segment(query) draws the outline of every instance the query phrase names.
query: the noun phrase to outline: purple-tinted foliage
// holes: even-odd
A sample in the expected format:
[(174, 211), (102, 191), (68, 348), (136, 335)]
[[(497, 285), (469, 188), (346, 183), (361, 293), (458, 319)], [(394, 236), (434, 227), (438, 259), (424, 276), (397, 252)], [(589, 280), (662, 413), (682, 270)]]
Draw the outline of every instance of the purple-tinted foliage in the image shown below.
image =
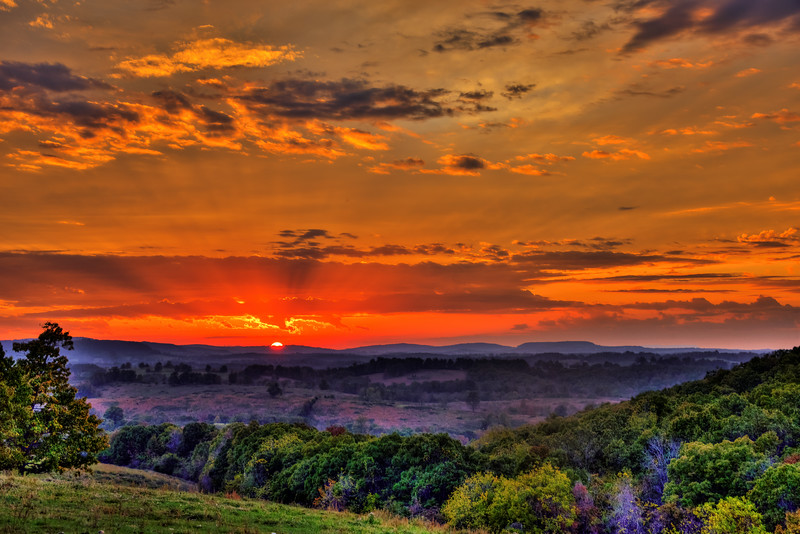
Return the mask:
[(703, 524), (702, 520), (695, 515), (692, 511), (681, 507), (675, 503), (669, 503), (652, 509), (647, 516), (647, 531), (653, 534), (660, 534), (664, 532), (669, 532), (672, 534), (700, 534)]
[(577, 516), (577, 534), (598, 534), (600, 530), (600, 509), (595, 505), (594, 500), (585, 485), (577, 481), (573, 488), (573, 495), (575, 499)]
[(616, 491), (612, 501), (613, 505), (609, 523), (610, 531), (617, 534), (645, 534), (642, 510), (630, 481), (627, 479), (622, 479), (618, 484)]
[(667, 468), (672, 459), (678, 457), (680, 448), (680, 442), (670, 439), (658, 437), (653, 437), (648, 441), (645, 452), (645, 457), (643, 462), (643, 466), (647, 474), (644, 478), (642, 496), (648, 502), (658, 504), (662, 504), (663, 491), (664, 487), (668, 480)]

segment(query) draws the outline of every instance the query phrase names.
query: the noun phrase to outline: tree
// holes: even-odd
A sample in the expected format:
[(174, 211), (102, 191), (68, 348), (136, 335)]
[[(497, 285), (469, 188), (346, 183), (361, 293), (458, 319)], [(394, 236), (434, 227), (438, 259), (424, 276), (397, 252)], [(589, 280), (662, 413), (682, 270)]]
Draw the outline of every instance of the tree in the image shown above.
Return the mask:
[(283, 391), (277, 382), (271, 382), (267, 390), (270, 397), (274, 398), (278, 396), (282, 395)]
[(0, 469), (17, 469), (23, 472), (42, 472), (73, 468), (81, 468), (96, 462), (96, 455), (108, 445), (107, 437), (99, 427), (101, 420), (89, 413), (91, 408), (85, 398), (76, 398), (77, 389), (68, 383), (70, 374), (67, 357), (60, 354), (60, 349), (72, 350), (73, 345), (71, 336), (55, 323), (48, 322), (43, 325), (44, 330), (36, 340), (13, 344), (13, 351), (26, 354), (16, 361), (0, 349)]
[(773, 530), (777, 524), (783, 523), (787, 512), (795, 512), (800, 504), (800, 464), (784, 464), (773, 466), (766, 470), (762, 476), (756, 480), (753, 488), (748, 495), (750, 499), (763, 515), (766, 529)]
[(754, 505), (746, 499), (735, 497), (727, 497), (715, 504), (707, 503), (700, 507), (699, 513), (705, 523), (700, 534), (767, 534), (762, 522), (762, 516), (756, 510)]
[(468, 404), (473, 412), (475, 412), (480, 403), (480, 398), (479, 394), (477, 390), (473, 390), (468, 392), (466, 399), (466, 403)]
[(512, 479), (496, 476), (490, 473), (477, 474), (469, 478), (453, 492), (442, 508), (442, 513), (455, 528), (484, 528), (493, 533), (498, 533), (510, 527), (537, 534), (555, 534), (568, 532), (572, 529), (577, 517), (570, 482), (567, 476), (548, 463)]
[(618, 534), (644, 534), (645, 530), (643, 520), (642, 509), (637, 499), (629, 476), (622, 476), (618, 482), (612, 498), (612, 508), (610, 520), (611, 531)]
[(744, 496), (753, 485), (753, 481), (761, 475), (769, 465), (769, 460), (765, 455), (757, 451), (754, 442), (746, 436), (732, 442), (726, 440), (719, 443), (711, 444), (696, 442), (685, 443), (680, 450), (680, 456), (669, 463), (668, 470), (669, 481), (664, 488), (665, 500), (676, 499), (682, 506), (695, 506), (708, 502), (716, 502), (725, 497), (732, 496)]
[(108, 408), (103, 415), (103, 419), (108, 421), (112, 424), (112, 428), (115, 428), (121, 425), (124, 419), (124, 412), (122, 408), (116, 405), (113, 405)]

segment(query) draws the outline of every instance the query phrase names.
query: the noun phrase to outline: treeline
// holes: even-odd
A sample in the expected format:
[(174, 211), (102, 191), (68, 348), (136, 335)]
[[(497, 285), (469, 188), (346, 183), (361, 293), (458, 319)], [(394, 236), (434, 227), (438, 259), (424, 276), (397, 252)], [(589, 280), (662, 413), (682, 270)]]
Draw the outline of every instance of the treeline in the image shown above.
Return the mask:
[(343, 427), (332, 427), (325, 431), (319, 431), (304, 424), (275, 423), (262, 425), (252, 421), (250, 424), (234, 423), (221, 428), (205, 423), (191, 423), (182, 428), (168, 423), (151, 426), (125, 426), (115, 433), (108, 450), (100, 456), (103, 462), (149, 469), (195, 481), (206, 491), (219, 491), (269, 499), (278, 502), (365, 512), (380, 507), (407, 514), (410, 510), (435, 516), (443, 502), (468, 475), (481, 469), (480, 454), (444, 434), (423, 434), (411, 436), (389, 435), (378, 437), (348, 433)]
[(93, 387), (97, 387), (117, 383), (166, 383), (172, 386), (193, 385), (218, 385), (223, 383), (220, 373), (227, 373), (227, 367), (223, 366), (224, 370), (215, 371), (207, 364), (205, 372), (195, 372), (190, 365), (183, 363), (174, 365), (169, 361), (165, 366), (158, 362), (152, 370), (148, 363), (139, 363), (139, 372), (133, 368), (132, 363), (125, 363), (119, 367), (115, 366), (107, 370), (100, 368), (93, 370), (87, 385)]
[[(358, 395), (369, 401), (402, 401), (449, 402), (463, 399), (466, 392), (478, 391), (482, 400), (513, 400), (540, 397), (571, 397), (575, 398), (630, 397), (642, 391), (664, 388), (678, 383), (701, 378), (710, 371), (733, 366), (731, 358), (744, 358), (752, 355), (725, 355), (724, 359), (717, 352), (675, 356), (636, 354), (602, 355), (618, 362), (604, 360), (598, 355), (575, 357), (569, 360), (545, 359), (541, 356), (523, 358), (375, 358), (368, 362), (332, 369), (315, 369), (310, 367), (255, 364), (229, 371), (225, 365), (216, 370), (207, 364), (205, 373), (194, 371), (187, 364), (156, 366), (152, 370), (148, 364), (139, 364), (139, 369), (121, 367), (92, 373), (89, 385), (97, 387), (116, 382), (156, 382), (175, 386), (192, 385), (264, 385), (281, 380), (293, 386), (308, 389), (329, 390)], [(435, 379), (435, 371), (460, 372), (462, 376), (443, 373), (441, 379)]]
[(723, 534), (800, 533), (800, 348), (760, 357), (730, 370), (713, 371), (705, 379), (639, 395), (629, 401), (588, 410), (570, 417), (552, 417), (540, 424), (511, 429), (495, 427), (467, 447), (445, 435), (383, 436), (352, 435), (339, 426), (322, 432), (303, 425), (273, 424), (235, 424), (220, 428), (197, 423), (181, 429), (172, 425), (122, 428), (114, 437), (105, 458), (110, 462), (153, 468), (195, 480), (206, 490), (234, 492), (280, 501), (359, 511), (380, 507), (408, 515), (426, 515), (462, 527), (521, 532), (696, 534)]

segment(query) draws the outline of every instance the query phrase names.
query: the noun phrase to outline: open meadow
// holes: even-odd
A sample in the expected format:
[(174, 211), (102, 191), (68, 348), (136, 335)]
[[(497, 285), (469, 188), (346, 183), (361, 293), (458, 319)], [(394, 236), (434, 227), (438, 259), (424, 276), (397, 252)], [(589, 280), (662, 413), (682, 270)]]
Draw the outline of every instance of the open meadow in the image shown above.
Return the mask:
[[(485, 429), (500, 423), (511, 426), (540, 422), (553, 412), (573, 413), (589, 405), (625, 400), (620, 397), (603, 397), (599, 398), (543, 397), (524, 399), (480, 401), (474, 410), (465, 400), (428, 402), (369, 400), (362, 395), (326, 390), (312, 389), (284, 382), (281, 396), (270, 397), (264, 385), (184, 386), (176, 388), (168, 385), (135, 383), (117, 384), (104, 388), (101, 396), (88, 398), (97, 414), (102, 416), (110, 406), (120, 406), (126, 421), (153, 424), (168, 422), (183, 424), (193, 421), (219, 423), (259, 421), (266, 422), (304, 421), (318, 428), (342, 426), (358, 433), (391, 433), (445, 432), (457, 437), (472, 439)], [(318, 399), (309, 408), (307, 403), (314, 398)]]

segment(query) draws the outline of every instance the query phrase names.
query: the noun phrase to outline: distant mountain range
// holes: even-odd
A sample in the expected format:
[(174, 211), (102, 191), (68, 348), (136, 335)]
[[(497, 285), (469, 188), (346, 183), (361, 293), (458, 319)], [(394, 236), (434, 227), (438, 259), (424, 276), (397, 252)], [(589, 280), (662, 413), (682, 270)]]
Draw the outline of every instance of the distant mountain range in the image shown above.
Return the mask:
[[(244, 365), (255, 363), (270, 363), (276, 365), (306, 365), (319, 368), (333, 366), (344, 366), (368, 360), (373, 357), (384, 356), (395, 357), (409, 355), (428, 357), (478, 357), (482, 356), (521, 357), (548, 354), (571, 356), (588, 356), (600, 354), (642, 353), (662, 355), (673, 354), (704, 353), (736, 354), (740, 353), (761, 354), (772, 350), (739, 350), (699, 348), (695, 347), (659, 348), (636, 346), (605, 346), (586, 341), (536, 342), (525, 343), (515, 347), (489, 343), (465, 343), (440, 346), (404, 343), (365, 346), (346, 349), (331, 349), (298, 345), (287, 345), (277, 349), (267, 346), (215, 346), (198, 344), (182, 345), (164, 343), (74, 338), (75, 350), (67, 353), (71, 362), (107, 366), (130, 362), (134, 364), (141, 362), (206, 363)], [(12, 341), (3, 341), (4, 348), (10, 353)]]

